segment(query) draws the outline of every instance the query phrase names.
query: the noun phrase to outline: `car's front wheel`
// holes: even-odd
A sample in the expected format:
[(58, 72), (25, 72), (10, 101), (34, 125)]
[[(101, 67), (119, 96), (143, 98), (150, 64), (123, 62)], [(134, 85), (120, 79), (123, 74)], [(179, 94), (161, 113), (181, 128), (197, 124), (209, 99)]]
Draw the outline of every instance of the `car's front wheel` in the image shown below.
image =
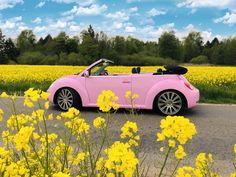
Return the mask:
[(184, 103), (183, 96), (179, 93), (175, 91), (170, 90), (162, 92), (157, 98), (156, 101), (156, 106), (159, 112), (160, 112), (165, 115), (175, 115), (182, 111), (184, 107)]
[(79, 105), (79, 98), (75, 91), (69, 88), (63, 88), (59, 90), (56, 96), (56, 103), (61, 110), (66, 111), (70, 108), (73, 107), (78, 107)]

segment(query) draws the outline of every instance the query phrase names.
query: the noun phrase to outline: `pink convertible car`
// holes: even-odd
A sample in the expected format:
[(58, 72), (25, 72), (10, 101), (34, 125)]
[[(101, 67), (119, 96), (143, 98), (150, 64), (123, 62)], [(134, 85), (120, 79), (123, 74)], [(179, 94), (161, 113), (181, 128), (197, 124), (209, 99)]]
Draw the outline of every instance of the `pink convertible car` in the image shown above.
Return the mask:
[(132, 73), (126, 74), (109, 74), (105, 68), (114, 63), (112, 61), (104, 59), (100, 59), (86, 68), (85, 70), (80, 73), (67, 76), (58, 79), (49, 87), (48, 91), (50, 94), (49, 101), (59, 106), (60, 109), (65, 111), (72, 107), (76, 107), (80, 106), (87, 107), (97, 107), (96, 103), (99, 94), (104, 90), (112, 90), (119, 98), (118, 102), (121, 108), (131, 108), (132, 106), (125, 97), (126, 92), (129, 91), (139, 95), (139, 98), (135, 100), (135, 104), (133, 106), (138, 109), (152, 109), (157, 110), (161, 113), (167, 115), (173, 115), (177, 114), (185, 108), (190, 108), (196, 105), (199, 99), (199, 90), (192, 86), (183, 75), (187, 72), (187, 69), (179, 66), (171, 66), (165, 67), (165, 70), (159, 69), (154, 73), (144, 73), (140, 72), (140, 67), (134, 68), (132, 69)]

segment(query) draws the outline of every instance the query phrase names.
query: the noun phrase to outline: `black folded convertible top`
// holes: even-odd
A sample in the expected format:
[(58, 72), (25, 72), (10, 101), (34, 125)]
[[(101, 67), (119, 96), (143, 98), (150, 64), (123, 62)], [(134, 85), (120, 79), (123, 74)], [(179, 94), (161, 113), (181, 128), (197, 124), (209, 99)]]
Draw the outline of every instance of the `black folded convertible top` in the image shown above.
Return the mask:
[(184, 67), (175, 65), (168, 65), (163, 67), (165, 68), (167, 73), (170, 74), (186, 74), (188, 71), (188, 69)]

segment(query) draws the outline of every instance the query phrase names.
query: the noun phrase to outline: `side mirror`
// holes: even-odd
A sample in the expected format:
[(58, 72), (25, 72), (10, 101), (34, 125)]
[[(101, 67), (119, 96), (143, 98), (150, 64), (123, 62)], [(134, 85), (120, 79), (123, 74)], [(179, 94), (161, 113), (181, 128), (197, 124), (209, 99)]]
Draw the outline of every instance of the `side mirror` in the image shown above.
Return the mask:
[(84, 77), (89, 77), (89, 72), (87, 71), (84, 72)]

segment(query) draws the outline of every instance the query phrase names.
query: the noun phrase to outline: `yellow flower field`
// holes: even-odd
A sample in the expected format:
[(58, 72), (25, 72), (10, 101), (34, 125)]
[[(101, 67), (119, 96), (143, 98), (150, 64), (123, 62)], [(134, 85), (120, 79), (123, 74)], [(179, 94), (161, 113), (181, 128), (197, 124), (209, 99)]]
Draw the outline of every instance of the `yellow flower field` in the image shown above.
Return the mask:
[[(84, 66), (42, 66), (20, 65), (1, 65), (0, 70), (0, 91), (18, 92), (23, 93), (21, 92), (25, 90), (30, 87), (38, 88), (44, 90), (46, 90), (53, 81), (63, 76), (80, 72), (86, 67)], [(185, 75), (191, 83), (199, 88), (201, 92), (202, 100), (207, 100), (214, 103), (218, 96), (222, 96), (222, 98), (219, 98), (220, 102), (236, 103), (236, 89), (234, 89), (236, 84), (236, 67), (227, 67), (205, 66), (187, 66), (189, 72)], [(108, 68), (109, 73), (131, 73), (132, 67), (122, 66), (113, 66)], [(154, 72), (160, 67), (156, 66), (146, 66), (141, 68), (141, 72)]]
[[(53, 81), (58, 78), (62, 76), (77, 73), (83, 70), (86, 66), (41, 66), (19, 65), (2, 65), (0, 69), (0, 82), (7, 83), (15, 82), (30, 81), (36, 82)], [(236, 83), (236, 67), (222, 67), (200, 66), (188, 66), (189, 71), (186, 75), (190, 82), (194, 84), (203, 84), (219, 86)], [(108, 68), (110, 73), (131, 73), (132, 67), (120, 66), (113, 66)], [(155, 72), (158, 66), (146, 66), (141, 68), (141, 72)]]

